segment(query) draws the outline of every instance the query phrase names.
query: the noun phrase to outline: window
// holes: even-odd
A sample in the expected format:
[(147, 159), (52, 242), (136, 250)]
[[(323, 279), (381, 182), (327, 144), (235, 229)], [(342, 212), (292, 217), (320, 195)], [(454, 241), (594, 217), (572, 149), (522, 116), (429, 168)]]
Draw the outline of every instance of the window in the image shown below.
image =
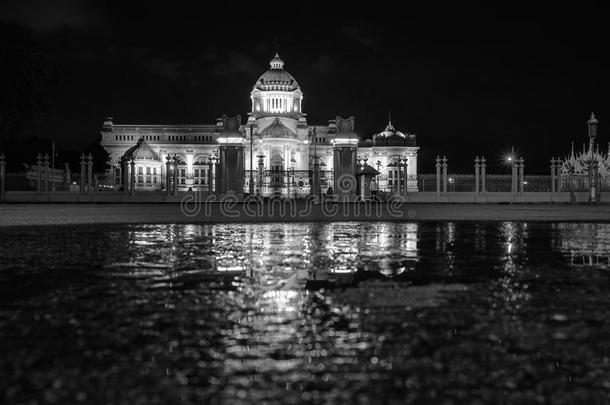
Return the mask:
[(151, 169), (150, 167), (146, 167), (146, 182), (147, 184), (151, 184)]
[(157, 168), (153, 168), (153, 183), (156, 184), (158, 183), (157, 170)]
[(115, 178), (115, 184), (120, 185), (121, 183), (121, 169), (120, 167), (116, 167), (114, 172)]
[(394, 168), (390, 168), (388, 172), (388, 186), (394, 186), (398, 185), (398, 170)]
[(208, 179), (208, 171), (207, 167), (200, 167), (194, 169), (194, 185), (207, 185)]
[(143, 168), (144, 167), (140, 166), (138, 168), (137, 174), (138, 172), (138, 181), (137, 179), (138, 184), (143, 184)]
[(179, 171), (179, 184), (183, 184), (182, 185), (186, 184), (186, 169), (184, 168), (180, 168)]

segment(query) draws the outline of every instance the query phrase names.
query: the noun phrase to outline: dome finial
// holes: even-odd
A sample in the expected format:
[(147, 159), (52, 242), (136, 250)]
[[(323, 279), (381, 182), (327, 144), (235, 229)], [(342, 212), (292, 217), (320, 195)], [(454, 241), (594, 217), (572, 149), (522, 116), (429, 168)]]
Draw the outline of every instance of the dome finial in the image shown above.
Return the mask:
[(284, 62), (283, 61), (279, 56), (279, 54), (277, 51), (274, 57), (270, 62), (271, 69), (283, 69)]
[[(391, 132), (395, 132), (395, 129), (392, 124), (391, 119), (391, 108), (388, 108), (388, 124), (384, 132), (388, 133)], [(386, 135), (387, 137), (387, 134)]]

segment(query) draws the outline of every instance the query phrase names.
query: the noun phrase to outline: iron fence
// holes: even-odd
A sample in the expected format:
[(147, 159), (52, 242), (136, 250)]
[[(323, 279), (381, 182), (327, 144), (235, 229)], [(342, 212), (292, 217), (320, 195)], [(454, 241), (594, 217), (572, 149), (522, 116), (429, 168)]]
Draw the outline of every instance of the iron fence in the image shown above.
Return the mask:
[[(472, 174), (447, 173), (447, 192), (474, 192), (476, 189), (476, 176)], [(486, 192), (511, 192), (512, 188), (512, 176), (509, 174), (492, 174), (485, 175), (485, 188)], [(524, 175), (523, 180), (523, 192), (547, 192), (551, 191), (551, 179), (550, 175)], [(424, 192), (435, 192), (437, 188), (437, 183), (436, 174), (421, 174), (417, 176), (418, 190)], [(482, 188), (482, 178), (479, 178), (480, 186)]]
[[(250, 180), (252, 180), (254, 194), (267, 197), (276, 195), (297, 198), (303, 198), (311, 194), (312, 188), (313, 171), (309, 170), (264, 170), (259, 172), (258, 170), (245, 170), (244, 192), (249, 193), (250, 187)], [(333, 175), (332, 171), (320, 171), (320, 192), (325, 195), (333, 185)]]
[[(252, 171), (246, 170), (244, 174), (244, 192), (249, 193), (251, 173), (254, 193), (263, 196), (279, 195), (289, 197), (303, 198), (312, 193), (313, 170), (274, 170)], [(36, 169), (20, 172), (10, 172), (5, 174), (5, 191), (37, 191), (39, 178)], [(80, 188), (81, 177), (78, 171), (68, 172), (57, 169), (49, 175), (48, 190), (77, 192)], [(474, 192), (476, 188), (476, 178), (474, 173), (447, 173), (447, 192)], [(436, 192), (437, 180), (435, 173), (425, 173), (407, 177), (407, 184), (409, 192)], [(93, 191), (122, 191), (121, 178), (109, 171), (92, 174)], [(485, 191), (489, 193), (500, 192), (512, 192), (512, 176), (508, 174), (487, 173), (485, 179)], [(551, 175), (527, 174), (523, 178), (523, 192), (551, 192)], [(566, 192), (587, 192), (590, 188), (589, 177), (572, 175), (559, 177), (560, 190)], [(208, 177), (197, 179), (193, 182), (178, 177), (178, 186), (180, 190), (188, 188), (194, 190), (209, 191), (210, 186)], [(391, 193), (397, 192), (398, 180), (384, 175), (378, 175), (377, 180), (380, 192)], [(320, 192), (325, 195), (333, 185), (333, 171), (320, 171)], [(599, 176), (597, 180), (598, 192), (610, 192), (610, 179)], [(159, 184), (155, 183), (158, 191), (165, 188), (164, 178), (159, 177)], [(41, 189), (44, 190), (46, 182), (46, 172), (40, 175)], [(404, 186), (404, 179), (400, 178), (401, 191)], [(170, 188), (173, 186), (173, 175), (170, 179)]]

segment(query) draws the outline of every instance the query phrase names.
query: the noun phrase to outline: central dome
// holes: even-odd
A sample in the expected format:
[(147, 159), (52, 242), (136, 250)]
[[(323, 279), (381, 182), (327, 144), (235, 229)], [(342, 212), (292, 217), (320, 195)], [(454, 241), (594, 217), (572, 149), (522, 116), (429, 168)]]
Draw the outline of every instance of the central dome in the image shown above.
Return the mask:
[(275, 56), (270, 62), (270, 69), (261, 75), (254, 86), (254, 88), (264, 91), (271, 91), (275, 90), (284, 91), (293, 91), (299, 89), (299, 85), (293, 76), (283, 68), (284, 63), (277, 53)]

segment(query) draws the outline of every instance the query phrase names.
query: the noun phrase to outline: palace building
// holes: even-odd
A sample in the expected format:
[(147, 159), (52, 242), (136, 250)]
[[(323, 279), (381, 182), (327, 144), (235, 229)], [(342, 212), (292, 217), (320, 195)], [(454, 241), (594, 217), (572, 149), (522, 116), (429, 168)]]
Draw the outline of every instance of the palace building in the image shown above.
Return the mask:
[[(104, 120), (101, 144), (109, 154), (109, 178), (114, 187), (139, 191), (158, 191), (169, 190), (244, 194), (253, 193), (264, 196), (275, 195), (298, 198), (317, 193), (327, 193), (329, 187), (335, 192), (353, 188), (353, 193), (365, 194), (371, 178), (376, 178), (380, 191), (399, 194), (417, 191), (417, 148), (416, 135), (396, 130), (390, 121), (385, 129), (364, 141), (355, 132), (354, 117), (345, 118), (336, 117), (324, 125), (311, 125), (303, 111), (303, 93), (296, 79), (285, 69), (283, 60), (277, 54), (270, 62), (270, 68), (257, 79), (250, 93), (252, 107), (245, 122), (239, 116), (218, 118), (213, 125), (170, 125), (116, 124), (111, 117)], [(351, 175), (352, 181), (345, 177)]]

